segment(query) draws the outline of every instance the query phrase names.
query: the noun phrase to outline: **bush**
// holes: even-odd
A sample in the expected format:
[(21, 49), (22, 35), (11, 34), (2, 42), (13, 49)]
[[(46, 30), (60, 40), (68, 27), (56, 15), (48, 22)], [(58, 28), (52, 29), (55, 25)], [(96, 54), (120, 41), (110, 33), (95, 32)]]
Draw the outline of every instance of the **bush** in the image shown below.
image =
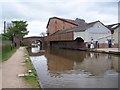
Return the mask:
[(11, 41), (2, 41), (2, 42), (1, 46), (0, 51), (2, 51), (0, 54), (0, 61), (4, 61), (8, 59), (16, 50), (14, 43), (13, 45)]
[(11, 50), (15, 47), (14, 44), (10, 43), (5, 43), (7, 44), (3, 43), (2, 46), (2, 51), (7, 51)]

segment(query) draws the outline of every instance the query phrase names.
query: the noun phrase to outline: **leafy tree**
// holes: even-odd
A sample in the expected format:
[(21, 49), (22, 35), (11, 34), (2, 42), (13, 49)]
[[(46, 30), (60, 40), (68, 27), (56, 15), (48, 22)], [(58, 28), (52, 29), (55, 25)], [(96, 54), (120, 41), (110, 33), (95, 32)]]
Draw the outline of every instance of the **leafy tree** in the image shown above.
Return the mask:
[(16, 36), (20, 38), (21, 39), (30, 32), (28, 31), (27, 30), (27, 25), (28, 27), (27, 21), (12, 21), (12, 24), (9, 28), (8, 26), (7, 32), (2, 35), (9, 38), (9, 40), (12, 40), (14, 35), (15, 36)]

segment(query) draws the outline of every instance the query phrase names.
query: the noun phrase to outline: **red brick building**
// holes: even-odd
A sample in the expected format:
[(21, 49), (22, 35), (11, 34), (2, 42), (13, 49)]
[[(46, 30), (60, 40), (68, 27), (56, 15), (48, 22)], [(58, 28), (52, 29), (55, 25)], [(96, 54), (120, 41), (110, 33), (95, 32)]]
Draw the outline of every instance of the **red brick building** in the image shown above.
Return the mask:
[[(48, 23), (46, 29), (47, 27), (47, 32), (48, 36), (44, 38), (46, 42), (47, 40), (49, 44), (49, 45), (54, 47), (67, 48), (80, 48), (84, 46), (81, 44), (84, 44), (80, 42), (79, 44), (77, 39), (77, 42), (75, 39), (74, 41), (73, 32), (66, 32), (71, 29), (76, 28), (79, 26), (83, 26), (86, 25), (85, 21), (82, 19), (75, 18), (77, 19), (75, 20), (67, 19), (55, 17), (53, 17), (49, 19)], [(80, 41), (82, 40), (82, 42), (83, 42), (82, 38)]]
[(48, 35), (51, 35), (58, 31), (63, 30), (64, 30), (76, 27), (82, 24), (83, 24), (84, 20), (81, 19), (81, 22), (78, 22), (79, 19), (78, 18), (75, 20), (67, 19), (55, 17), (53, 17), (49, 19), (48, 23), (46, 29), (47, 27), (47, 31)]

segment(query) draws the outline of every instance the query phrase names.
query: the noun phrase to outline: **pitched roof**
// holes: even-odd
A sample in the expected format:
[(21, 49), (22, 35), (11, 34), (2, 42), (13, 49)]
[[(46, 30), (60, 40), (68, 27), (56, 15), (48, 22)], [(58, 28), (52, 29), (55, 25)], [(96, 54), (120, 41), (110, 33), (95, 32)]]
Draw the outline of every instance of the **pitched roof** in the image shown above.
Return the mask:
[(63, 21), (64, 21), (74, 24), (78, 26), (79, 25), (76, 21), (75, 23), (75, 20), (68, 19), (62, 18), (60, 18), (56, 17), (59, 19)]
[(112, 34), (113, 34), (115, 29), (119, 27), (120, 27), (120, 23), (114, 23), (116, 24), (106, 25), (109, 29), (110, 29)]
[(109, 29), (113, 30), (119, 27), (120, 25), (120, 23), (114, 23), (116, 24), (106, 25)]
[[(61, 34), (71, 32), (75, 31), (73, 32), (79, 32), (77, 31), (82, 32), (91, 27), (96, 23), (99, 21), (95, 21), (95, 22), (90, 23), (76, 27), (64, 30), (61, 30), (54, 33), (55, 34)], [(52, 33), (52, 35), (53, 35), (53, 34)]]
[(84, 23), (79, 23), (74, 20), (62, 18), (55, 17), (51, 17), (51, 18), (50, 17), (48, 23), (46, 27), (47, 28), (51, 19), (57, 19), (67, 22), (74, 25), (79, 26), (83, 24)]
[[(98, 20), (99, 21), (90, 22), (92, 23), (87, 23), (87, 24), (76, 27), (64, 30), (61, 30), (54, 33), (55, 34), (62, 34), (70, 32), (83, 32), (89, 28), (94, 26), (93, 25), (97, 23), (98, 22), (99, 22), (106, 27), (105, 25)], [(53, 34), (52, 33), (52, 35), (53, 35)]]

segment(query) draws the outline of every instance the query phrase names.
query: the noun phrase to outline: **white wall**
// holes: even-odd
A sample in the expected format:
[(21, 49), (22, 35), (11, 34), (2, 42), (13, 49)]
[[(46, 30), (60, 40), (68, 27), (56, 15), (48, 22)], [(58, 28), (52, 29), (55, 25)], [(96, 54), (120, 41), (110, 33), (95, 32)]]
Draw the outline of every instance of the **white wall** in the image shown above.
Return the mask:
[(119, 31), (120, 27), (119, 26), (118, 31), (119, 29), (118, 34), (119, 32), (118, 37), (118, 46), (120, 49), (120, 29)]
[[(113, 43), (118, 43), (118, 29), (117, 27), (114, 31), (113, 38)], [(120, 31), (119, 34), (120, 36)]]
[(86, 40), (86, 37), (87, 33), (83, 32), (74, 32), (74, 40), (78, 37), (80, 37), (84, 40)]
[(108, 40), (106, 39), (111, 39), (111, 31), (99, 22), (98, 21), (95, 25), (94, 23), (94, 26), (88, 29), (84, 32), (74, 32), (74, 40), (78, 37), (82, 37), (80, 38), (84, 39), (84, 42), (90, 42), (92, 38), (95, 42), (97, 39), (99, 43), (104, 43)]

